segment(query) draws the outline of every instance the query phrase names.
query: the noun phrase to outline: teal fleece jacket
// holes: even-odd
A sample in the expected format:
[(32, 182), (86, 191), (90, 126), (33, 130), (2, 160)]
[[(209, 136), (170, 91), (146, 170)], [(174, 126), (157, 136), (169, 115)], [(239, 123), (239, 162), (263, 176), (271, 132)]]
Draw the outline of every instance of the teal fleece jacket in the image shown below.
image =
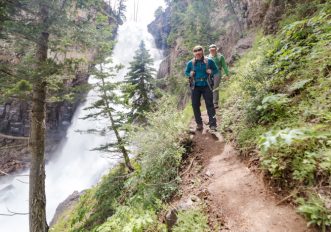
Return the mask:
[[(195, 71), (195, 86), (208, 86), (208, 81), (207, 83), (208, 75), (206, 72), (206, 65), (204, 61), (204, 57), (200, 60), (196, 60), (195, 64), (195, 68), (193, 68), (193, 65), (192, 60), (189, 61), (186, 66), (185, 72), (185, 76), (189, 78), (190, 77), (190, 73), (191, 71)], [(208, 58), (208, 66), (212, 71), (212, 75), (217, 76), (219, 72), (219, 71), (215, 63), (212, 59)]]

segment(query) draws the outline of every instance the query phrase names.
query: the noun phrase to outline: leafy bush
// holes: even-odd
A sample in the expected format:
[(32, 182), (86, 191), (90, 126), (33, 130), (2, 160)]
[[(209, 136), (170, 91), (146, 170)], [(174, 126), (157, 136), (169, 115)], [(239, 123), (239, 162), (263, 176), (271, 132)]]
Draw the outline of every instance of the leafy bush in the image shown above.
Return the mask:
[(306, 79), (302, 80), (299, 80), (295, 82), (291, 85), (289, 86), (288, 91), (291, 93), (293, 93), (300, 90), (305, 88), (307, 84), (311, 82), (313, 80), (311, 79)]
[(309, 225), (317, 225), (321, 227), (323, 232), (326, 232), (326, 227), (330, 228), (331, 224), (331, 210), (330, 206), (327, 207), (324, 202), (325, 202), (325, 199), (321, 199), (321, 196), (313, 195), (311, 195), (308, 200), (303, 199), (305, 198), (300, 198), (296, 201), (299, 203), (298, 211), (304, 215), (309, 221)]
[(331, 182), (331, 152), (330, 150), (328, 151), (323, 151), (322, 160), (320, 164), (320, 168), (327, 173), (330, 179), (330, 184)]
[(178, 214), (178, 220), (175, 226), (172, 231), (175, 232), (186, 232), (190, 231), (199, 232), (205, 232), (210, 231), (209, 227), (208, 226), (208, 218), (202, 213), (200, 209), (193, 209), (185, 211), (180, 211)]
[(122, 206), (117, 209), (115, 214), (105, 223), (98, 227), (95, 231), (98, 232), (111, 232), (109, 231), (116, 232), (149, 232), (166, 231), (165, 225), (159, 224), (154, 209), (147, 210), (142, 206), (132, 207), (134, 206)]
[(313, 152), (306, 151), (301, 155), (297, 156), (293, 161), (293, 179), (297, 180), (301, 182), (306, 181), (306, 183), (310, 185), (314, 183), (315, 179), (315, 176), (318, 169), (317, 165), (318, 161), (318, 155), (320, 154)]
[(235, 138), (237, 136), (239, 132), (243, 129), (243, 125), (242, 125), (245, 121), (244, 106), (243, 104), (245, 103), (243, 99), (239, 96), (234, 96), (230, 98), (229, 98), (227, 102), (222, 106), (220, 127), (221, 131), (225, 133), (228, 132), (232, 132)]
[[(273, 75), (271, 83), (279, 88), (283, 85), (287, 85), (287, 80), (303, 74), (309, 79), (318, 75), (317, 71), (310, 70), (311, 67), (317, 68), (319, 64), (313, 61), (319, 57), (314, 56), (314, 50), (319, 47), (325, 47), (326, 43), (330, 40), (329, 32), (330, 28), (326, 26), (328, 21), (328, 16), (331, 11), (331, 7), (330, 3), (325, 3), (319, 13), (313, 17), (293, 22), (287, 25), (282, 29), (280, 37), (275, 40), (273, 48), (269, 50), (266, 61), (272, 67), (271, 72)], [(322, 55), (322, 50), (318, 56)]]
[(286, 116), (286, 107), (287, 105), (290, 101), (285, 94), (270, 94), (272, 95), (265, 96), (262, 101), (260, 105), (255, 109), (260, 112), (261, 116), (260, 115), (260, 122), (268, 123), (273, 122), (279, 118), (282, 117)]
[(244, 153), (245, 154), (255, 149), (259, 136), (265, 132), (265, 128), (261, 126), (253, 126), (255, 127), (250, 127), (244, 128), (238, 132), (237, 141), (238, 144), (240, 148), (240, 151)]
[[(326, 164), (328, 159), (328, 155), (324, 155), (324, 149), (329, 146), (331, 135), (329, 132), (316, 129), (308, 129), (304, 128), (298, 129), (291, 129), (287, 128), (287, 129), (275, 131), (270, 131), (261, 136), (259, 141), (259, 145), (261, 152), (262, 162), (262, 166), (268, 170), (274, 178), (281, 180), (285, 178), (288, 180), (297, 181), (302, 184), (310, 185), (315, 183), (317, 172), (321, 176), (325, 176), (329, 175), (324, 170), (329, 168)], [(319, 166), (322, 161), (324, 169)]]

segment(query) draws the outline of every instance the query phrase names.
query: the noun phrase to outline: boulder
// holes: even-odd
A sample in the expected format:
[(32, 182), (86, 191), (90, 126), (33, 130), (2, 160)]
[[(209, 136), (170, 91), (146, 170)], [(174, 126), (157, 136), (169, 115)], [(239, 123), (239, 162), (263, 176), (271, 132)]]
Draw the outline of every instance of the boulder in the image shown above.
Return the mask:
[(76, 191), (75, 190), (72, 194), (67, 197), (64, 201), (59, 204), (57, 208), (54, 216), (50, 224), (50, 227), (55, 224), (65, 211), (67, 210), (77, 202), (78, 202), (79, 198), (85, 191), (80, 192)]

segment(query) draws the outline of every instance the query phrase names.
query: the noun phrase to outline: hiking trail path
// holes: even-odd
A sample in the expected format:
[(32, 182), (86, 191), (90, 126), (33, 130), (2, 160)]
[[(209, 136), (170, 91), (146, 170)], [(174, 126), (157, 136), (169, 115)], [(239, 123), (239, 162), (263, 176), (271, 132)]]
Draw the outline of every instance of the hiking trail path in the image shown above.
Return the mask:
[[(315, 230), (307, 227), (307, 223), (296, 211), (294, 207), (286, 202), (280, 203), (281, 199), (274, 194), (264, 183), (262, 174), (249, 169), (245, 163), (240, 159), (237, 152), (231, 144), (227, 144), (221, 136), (217, 139), (207, 131), (207, 125), (202, 132), (195, 132), (191, 137), (193, 140), (193, 150), (187, 160), (186, 170), (183, 175), (182, 194), (183, 198), (194, 195), (205, 200), (208, 207), (209, 221), (214, 219), (222, 222), (222, 227), (220, 231), (239, 232), (311, 232)], [(203, 113), (203, 122), (209, 121), (205, 112)], [(191, 122), (190, 128), (195, 128), (195, 123)]]

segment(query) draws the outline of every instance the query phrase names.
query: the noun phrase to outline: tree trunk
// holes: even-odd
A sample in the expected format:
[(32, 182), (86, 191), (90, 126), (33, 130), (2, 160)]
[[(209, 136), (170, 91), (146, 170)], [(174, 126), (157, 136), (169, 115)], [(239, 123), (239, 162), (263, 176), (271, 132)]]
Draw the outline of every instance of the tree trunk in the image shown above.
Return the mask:
[[(29, 185), (29, 220), (30, 232), (48, 232), (48, 227), (46, 219), (46, 206), (45, 183), (45, 165), (44, 161), (45, 139), (45, 123), (46, 81), (45, 77), (37, 75), (37, 79), (34, 80), (33, 89), (31, 119), (30, 140), (29, 145), (31, 156), (31, 163)], [(47, 32), (47, 27), (45, 26), (39, 36), (36, 47), (36, 57), (37, 63), (36, 67), (39, 72), (42, 70), (42, 66), (45, 62), (47, 58), (48, 40), (49, 35)], [(44, 6), (40, 6), (40, 25), (46, 25), (48, 14), (47, 8)]]
[(111, 121), (112, 127), (118, 142), (119, 148), (123, 156), (125, 163), (126, 167), (128, 168), (129, 172), (133, 172), (134, 170), (134, 169), (130, 161), (130, 159), (127, 151), (123, 143), (123, 141), (116, 127), (112, 116), (110, 111), (108, 109), (107, 111)]

